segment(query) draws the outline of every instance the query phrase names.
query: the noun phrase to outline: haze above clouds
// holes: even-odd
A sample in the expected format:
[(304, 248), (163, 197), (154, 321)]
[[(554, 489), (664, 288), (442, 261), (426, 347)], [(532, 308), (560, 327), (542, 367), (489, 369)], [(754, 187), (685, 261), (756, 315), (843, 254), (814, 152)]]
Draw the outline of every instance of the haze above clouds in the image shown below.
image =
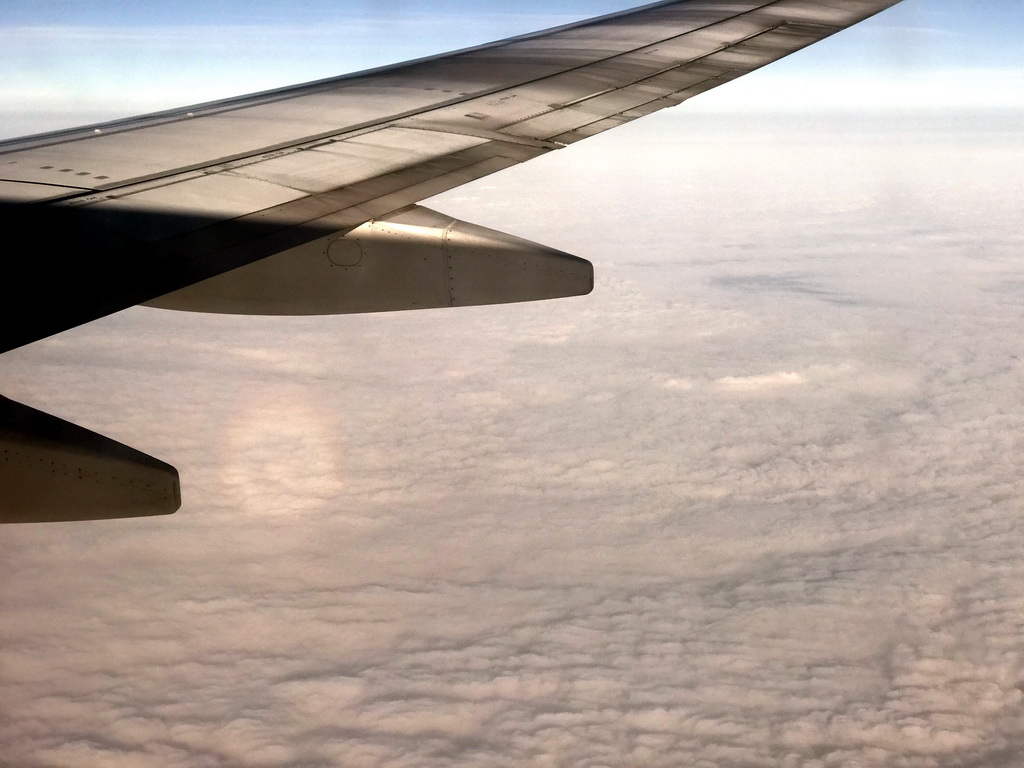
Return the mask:
[(175, 464), (182, 472), (186, 506), (170, 519), (0, 529), (0, 764), (3, 768), (219, 766), (598, 766), (994, 768), (1017, 765), (1024, 745), (1024, 567), (1021, 563), (1022, 394), (1024, 145), (1018, 113), (863, 114), (853, 123), (819, 115), (726, 115), (694, 102), (429, 201), (452, 215), (534, 239), (593, 260), (599, 284), (591, 297), (531, 305), (298, 320), (191, 316), (137, 308), (0, 357), (4, 394), (115, 437)]

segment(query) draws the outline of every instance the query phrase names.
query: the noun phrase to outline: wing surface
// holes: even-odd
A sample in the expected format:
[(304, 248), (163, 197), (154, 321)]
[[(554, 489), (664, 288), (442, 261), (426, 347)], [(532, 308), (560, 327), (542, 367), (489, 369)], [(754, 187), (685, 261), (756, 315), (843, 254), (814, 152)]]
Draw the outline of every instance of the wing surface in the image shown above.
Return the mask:
[(0, 143), (0, 222), (8, 235), (9, 255), (0, 352), (267, 257), (387, 216), (428, 197), (681, 102), (811, 44), (895, 4), (895, 0), (672, 0), (498, 43), (348, 76), (135, 118)]

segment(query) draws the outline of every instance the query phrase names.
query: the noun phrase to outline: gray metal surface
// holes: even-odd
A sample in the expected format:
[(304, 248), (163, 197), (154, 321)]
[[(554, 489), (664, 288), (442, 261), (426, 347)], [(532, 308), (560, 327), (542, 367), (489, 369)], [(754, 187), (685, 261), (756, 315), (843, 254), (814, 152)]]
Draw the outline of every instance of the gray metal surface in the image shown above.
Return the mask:
[[(788, 54), (893, 5), (898, 0), (673, 0), (549, 31), (380, 70), (133, 119), (0, 143), (0, 199), (21, 203), (34, 199), (70, 218), (57, 224), (73, 230), (82, 255), (96, 267), (86, 273), (56, 252), (57, 266), (20, 284), (34, 310), (5, 318), (1, 351), (274, 254), (393, 213), (430, 196), (680, 102)], [(36, 213), (28, 225), (53, 227), (46, 216)], [(19, 216), (8, 214), (2, 223), (17, 226)]]

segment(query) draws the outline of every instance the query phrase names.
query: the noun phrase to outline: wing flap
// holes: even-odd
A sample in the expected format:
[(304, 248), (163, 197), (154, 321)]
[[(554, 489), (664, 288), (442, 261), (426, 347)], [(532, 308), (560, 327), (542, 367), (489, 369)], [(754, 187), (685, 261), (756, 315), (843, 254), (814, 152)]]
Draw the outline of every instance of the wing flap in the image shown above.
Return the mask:
[(11, 203), (41, 203), (61, 199), (73, 195), (88, 193), (87, 189), (28, 182), (0, 180), (0, 205), (5, 201)]
[(389, 127), (352, 138), (320, 143), (307, 150), (292, 152), (233, 170), (233, 173), (304, 191), (311, 194), (324, 192), (384, 175), (440, 157), (488, 143), (486, 139), (457, 134), (433, 132), (427, 133), (408, 128)]
[(824, 27), (795, 27), (785, 25), (751, 31), (749, 23), (738, 27), (736, 33), (745, 32), (741, 38), (724, 42), (715, 50), (711, 44), (719, 35), (694, 50), (714, 51), (693, 55), (687, 60), (597, 95), (585, 97), (524, 120), (501, 127), (504, 132), (549, 140), (607, 118), (618, 116), (623, 117), (607, 127), (613, 127), (679, 103), (809, 45), (830, 34)]

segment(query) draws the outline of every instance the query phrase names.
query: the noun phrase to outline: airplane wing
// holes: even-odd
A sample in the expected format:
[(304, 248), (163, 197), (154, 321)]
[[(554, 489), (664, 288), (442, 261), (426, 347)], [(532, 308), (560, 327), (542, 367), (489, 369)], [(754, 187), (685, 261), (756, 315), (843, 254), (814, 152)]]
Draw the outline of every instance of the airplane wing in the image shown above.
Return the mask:
[(0, 142), (0, 220), (9, 242), (0, 353), (139, 303), (197, 311), (263, 314), (322, 314), (497, 303), (586, 294), (593, 286), (592, 266), (582, 259), (445, 216), (415, 204), (428, 197), (555, 150), (683, 101), (812, 44), (895, 4), (898, 0), (671, 0), (554, 29), (368, 72), (123, 120)]

